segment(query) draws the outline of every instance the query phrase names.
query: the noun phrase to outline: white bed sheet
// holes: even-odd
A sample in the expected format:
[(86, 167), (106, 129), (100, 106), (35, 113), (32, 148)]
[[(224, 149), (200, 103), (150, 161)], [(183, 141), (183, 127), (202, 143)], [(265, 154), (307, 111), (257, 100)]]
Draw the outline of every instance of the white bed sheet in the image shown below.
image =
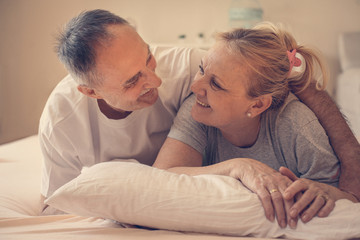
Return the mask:
[(248, 239), (264, 239), (262, 238), (240, 237), (233, 237), (214, 235), (191, 233), (185, 233), (173, 231), (140, 229), (132, 228), (123, 228), (111, 221), (97, 218), (90, 218), (71, 215), (63, 215), (39, 216), (42, 207), (40, 203), (40, 188), (41, 154), (37, 136), (31, 136), (20, 140), (0, 146), (0, 174), (1, 178), (0, 189), (0, 240), (21, 239), (21, 240), (58, 239), (95, 240), (125, 239), (129, 240), (148, 239), (164, 239), (200, 240), (204, 239), (215, 240)]
[(31, 136), (8, 144), (0, 145), (0, 174), (1, 178), (0, 185), (0, 240), (11, 240), (16, 239), (27, 240), (52, 239), (50, 240), (62, 239), (70, 240), (74, 239), (79, 240), (97, 240), (124, 239), (131, 240), (152, 239), (163, 240), (167, 239), (198, 240), (207, 239), (211, 240), (252, 239), (264, 239), (266, 238), (243, 237), (236, 237), (194, 233), (189, 233), (161, 230), (153, 230), (134, 228), (124, 228), (112, 221), (99, 218), (87, 217), (83, 217), (69, 214), (63, 215), (39, 216), (42, 208), (40, 201), (40, 192), (41, 154), (37, 136)]

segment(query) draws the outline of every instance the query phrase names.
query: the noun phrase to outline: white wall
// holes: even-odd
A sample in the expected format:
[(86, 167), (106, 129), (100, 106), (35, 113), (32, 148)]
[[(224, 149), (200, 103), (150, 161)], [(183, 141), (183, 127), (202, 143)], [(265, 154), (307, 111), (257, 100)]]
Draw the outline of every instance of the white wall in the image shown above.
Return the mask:
[[(228, 23), (227, 13), (231, 0), (83, 0), (0, 0), (0, 128), (0, 143), (30, 135), (36, 133), (39, 118), (47, 97), (54, 86), (66, 73), (53, 51), (57, 30), (73, 16), (84, 10), (99, 8), (107, 9), (125, 18), (129, 18), (136, 23), (139, 32), (148, 43), (176, 43), (178, 34), (187, 34), (187, 42), (194, 42), (198, 33), (203, 32), (207, 36), (214, 32), (228, 29)], [(360, 31), (360, 0), (260, 0), (264, 10), (264, 20), (283, 23), (290, 28), (299, 41), (316, 47), (323, 52), (329, 65), (331, 73), (331, 80), (328, 89), (332, 95), (336, 75), (340, 72), (337, 49), (337, 39), (340, 32), (347, 31)]]

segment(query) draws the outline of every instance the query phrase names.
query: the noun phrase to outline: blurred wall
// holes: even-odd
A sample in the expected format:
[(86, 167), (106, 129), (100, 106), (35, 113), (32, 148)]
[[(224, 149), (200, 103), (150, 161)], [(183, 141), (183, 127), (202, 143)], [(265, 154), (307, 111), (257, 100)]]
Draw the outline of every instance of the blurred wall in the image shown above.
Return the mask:
[[(97, 8), (107, 9), (133, 22), (146, 42), (153, 43), (178, 44), (178, 35), (186, 34), (186, 43), (191, 44), (196, 43), (196, 37), (200, 32), (205, 34), (206, 39), (214, 32), (228, 29), (228, 18), (227, 13), (231, 0), (98, 0), (0, 0), (0, 128), (0, 143), (6, 142), (31, 135), (36, 133), (39, 119), (43, 107), (49, 94), (58, 81), (66, 75), (66, 71), (58, 61), (54, 52), (54, 37), (63, 24), (81, 11)], [(360, 0), (296, 0), (260, 0), (264, 11), (264, 20), (283, 23), (290, 29), (300, 42), (316, 47), (323, 52), (331, 71), (331, 81), (328, 87), (329, 94), (333, 94), (336, 77), (340, 70), (337, 49), (337, 39), (340, 32), (347, 31), (360, 31)]]

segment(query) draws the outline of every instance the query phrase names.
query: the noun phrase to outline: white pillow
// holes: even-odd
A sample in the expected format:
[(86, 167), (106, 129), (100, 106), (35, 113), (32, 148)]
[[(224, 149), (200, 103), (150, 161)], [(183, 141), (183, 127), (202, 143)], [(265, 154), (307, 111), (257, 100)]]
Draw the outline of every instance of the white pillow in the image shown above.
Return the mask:
[(289, 228), (281, 229), (276, 222), (266, 220), (262, 206), (256, 194), (252, 193), (238, 181), (230, 177), (214, 175), (204, 175), (194, 176), (180, 175), (137, 163), (129, 162), (105, 162), (93, 166), (85, 170), (79, 176), (56, 191), (52, 196), (47, 199), (46, 204), (66, 212), (83, 216), (111, 219), (124, 223), (139, 225), (154, 228), (180, 231), (210, 233), (238, 236), (277, 237), (316, 239), (338, 239), (356, 237), (360, 237), (360, 204), (354, 204), (347, 200), (338, 201), (335, 209), (328, 218), (316, 218), (306, 225), (299, 221), (296, 231)]

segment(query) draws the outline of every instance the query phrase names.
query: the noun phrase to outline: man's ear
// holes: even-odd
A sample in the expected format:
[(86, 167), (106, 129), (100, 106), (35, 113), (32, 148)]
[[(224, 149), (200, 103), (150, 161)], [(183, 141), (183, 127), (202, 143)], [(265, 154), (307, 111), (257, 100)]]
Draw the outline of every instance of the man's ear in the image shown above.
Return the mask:
[(78, 85), (77, 87), (78, 91), (79, 91), (85, 95), (89, 97), (95, 98), (98, 99), (102, 99), (102, 97), (96, 93), (96, 92), (94, 88), (91, 88), (85, 85)]
[(271, 106), (272, 102), (272, 96), (269, 94), (258, 97), (256, 100), (255, 100), (253, 105), (250, 108), (248, 112), (250, 112), (252, 117), (258, 116), (259, 115), (265, 111)]

